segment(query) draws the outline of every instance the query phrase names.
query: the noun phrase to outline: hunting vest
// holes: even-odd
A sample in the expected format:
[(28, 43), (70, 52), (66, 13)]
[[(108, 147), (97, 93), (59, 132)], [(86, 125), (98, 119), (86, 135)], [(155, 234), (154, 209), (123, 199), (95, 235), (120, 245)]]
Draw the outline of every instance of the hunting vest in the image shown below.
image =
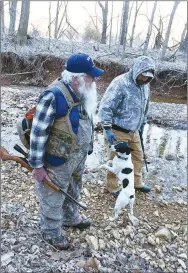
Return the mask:
[[(68, 158), (71, 153), (81, 147), (76, 145), (77, 135), (79, 123), (79, 115), (78, 106), (82, 104), (82, 101), (75, 102), (67, 87), (59, 80), (55, 80), (48, 88), (54, 95), (56, 99), (56, 116), (52, 127), (49, 134), (48, 140), (46, 146), (46, 159), (50, 164), (55, 165), (63, 164)], [(65, 100), (67, 104), (65, 107)], [(65, 113), (66, 110), (66, 115)]]

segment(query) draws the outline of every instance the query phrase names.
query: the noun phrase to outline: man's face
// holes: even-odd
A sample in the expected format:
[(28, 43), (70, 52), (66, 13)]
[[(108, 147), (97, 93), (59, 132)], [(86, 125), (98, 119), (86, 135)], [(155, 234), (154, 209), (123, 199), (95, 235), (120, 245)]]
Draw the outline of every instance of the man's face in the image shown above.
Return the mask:
[(144, 75), (140, 74), (138, 75), (136, 80), (138, 85), (142, 85), (147, 83), (150, 78), (151, 77), (142, 76)]

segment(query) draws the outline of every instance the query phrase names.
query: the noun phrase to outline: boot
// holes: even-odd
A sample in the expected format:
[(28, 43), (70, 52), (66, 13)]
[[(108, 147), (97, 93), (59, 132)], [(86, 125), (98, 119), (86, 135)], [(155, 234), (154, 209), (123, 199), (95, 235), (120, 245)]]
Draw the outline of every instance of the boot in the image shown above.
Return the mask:
[(149, 193), (151, 190), (151, 188), (147, 186), (142, 186), (144, 187), (135, 188), (135, 189), (145, 193)]
[(62, 226), (69, 227), (78, 228), (78, 229), (82, 230), (90, 227), (92, 223), (89, 219), (82, 219), (80, 223), (76, 225), (73, 226), (69, 225), (64, 225)]
[(62, 235), (56, 238), (49, 238), (49, 236), (47, 236), (44, 234), (42, 234), (43, 239), (46, 241), (54, 247), (59, 250), (66, 250), (68, 249), (70, 245), (67, 239)]

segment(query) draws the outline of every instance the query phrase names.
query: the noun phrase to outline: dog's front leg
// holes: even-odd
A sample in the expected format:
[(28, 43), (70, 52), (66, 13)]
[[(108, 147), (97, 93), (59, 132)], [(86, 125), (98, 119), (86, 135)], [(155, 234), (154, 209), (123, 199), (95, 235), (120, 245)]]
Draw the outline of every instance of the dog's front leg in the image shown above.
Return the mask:
[(113, 163), (113, 160), (108, 160), (107, 163), (107, 165), (112, 167)]
[(103, 168), (115, 174), (116, 174), (116, 173), (113, 168), (113, 167), (108, 166), (108, 165), (105, 164), (103, 165), (99, 168)]

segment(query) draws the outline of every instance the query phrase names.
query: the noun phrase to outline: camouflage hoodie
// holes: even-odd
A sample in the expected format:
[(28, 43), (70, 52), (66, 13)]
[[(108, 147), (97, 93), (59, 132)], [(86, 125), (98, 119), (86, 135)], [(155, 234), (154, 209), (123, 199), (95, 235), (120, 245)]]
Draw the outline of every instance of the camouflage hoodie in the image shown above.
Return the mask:
[(150, 70), (155, 70), (155, 66), (153, 61), (150, 57), (144, 56), (136, 58), (132, 68), (128, 72), (117, 77), (111, 82), (104, 95), (101, 101), (99, 109), (99, 118), (103, 126), (111, 126), (114, 124), (124, 129), (134, 131), (139, 129), (142, 124), (146, 122), (146, 118), (148, 110), (149, 101), (150, 93), (150, 86), (149, 82), (143, 85), (138, 85), (136, 81), (137, 76), (141, 73)]

